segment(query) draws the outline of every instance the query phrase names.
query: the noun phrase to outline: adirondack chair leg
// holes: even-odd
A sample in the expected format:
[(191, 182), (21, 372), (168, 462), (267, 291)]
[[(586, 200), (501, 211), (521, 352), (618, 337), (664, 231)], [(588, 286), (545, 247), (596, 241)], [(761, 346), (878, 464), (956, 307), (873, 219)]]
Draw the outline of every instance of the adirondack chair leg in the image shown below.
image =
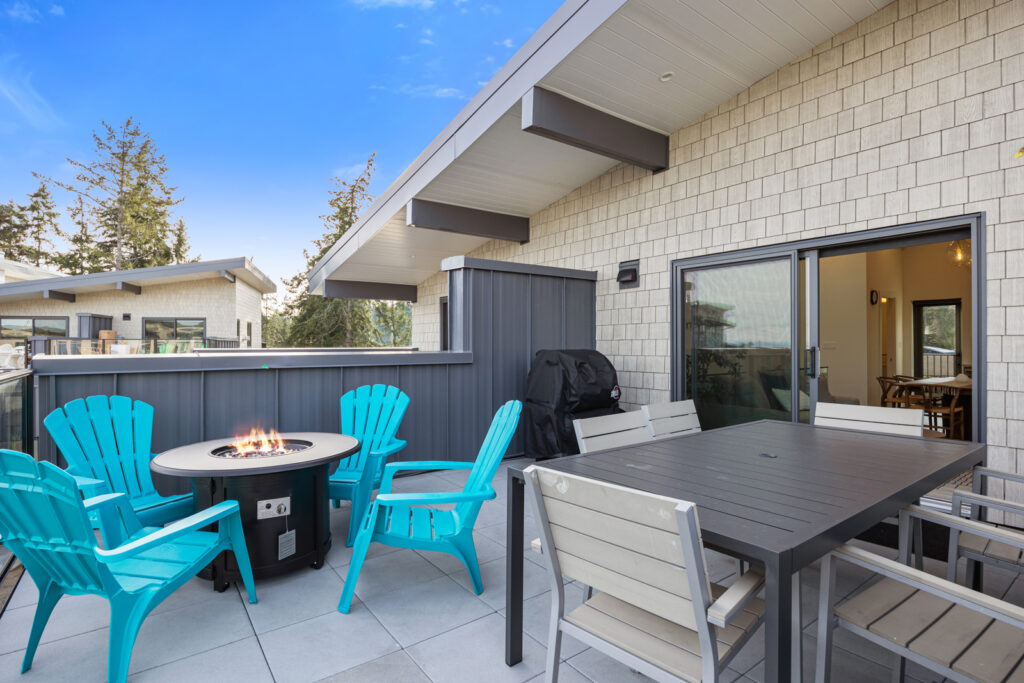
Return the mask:
[(115, 683), (126, 682), (132, 650), (140, 628), (148, 612), (146, 596), (134, 600), (125, 599), (122, 594), (122, 599), (111, 600), (111, 615), (109, 639), (108, 666), (108, 681)]
[(356, 539), (353, 549), (353, 553), (345, 580), (342, 593), (338, 607), (338, 611), (347, 614), (350, 609), (355, 587), (372, 537), (378, 511), (378, 504), (373, 504), (366, 518), (365, 522)]
[(474, 542), (471, 533), (472, 529), (468, 529), (470, 533), (464, 533), (457, 536), (452, 539), (452, 544), (457, 551), (457, 555), (466, 567), (469, 573), (476, 595), (483, 593), (483, 586), (478, 563)]
[[(370, 499), (372, 491), (364, 487), (364, 482), (360, 481), (353, 492), (350, 510), (350, 519), (348, 533), (346, 541), (346, 547), (352, 547), (360, 530), (362, 523), (369, 511), (370, 503)], [(367, 482), (371, 487), (373, 482)]]
[(236, 562), (248, 595), (249, 603), (254, 605), (258, 602), (254, 584), (254, 580), (240, 516), (236, 514), (218, 522), (226, 526), (226, 533), (231, 545), (231, 549), (235, 556)]
[(28, 643), (22, 665), (22, 673), (30, 669), (41, 636), (55, 606), (63, 595), (63, 590), (55, 583), (51, 582), (41, 591), (36, 609)]

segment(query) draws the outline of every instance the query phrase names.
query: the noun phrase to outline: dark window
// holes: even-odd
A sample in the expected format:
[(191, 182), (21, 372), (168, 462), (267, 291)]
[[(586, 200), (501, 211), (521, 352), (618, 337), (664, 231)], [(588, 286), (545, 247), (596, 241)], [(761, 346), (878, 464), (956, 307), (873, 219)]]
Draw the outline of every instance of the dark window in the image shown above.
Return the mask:
[(146, 319), (143, 324), (143, 333), (144, 339), (151, 340), (202, 340), (205, 336), (205, 319), (183, 318), (179, 319), (169, 318), (160, 318), (158, 319)]
[(247, 342), (248, 347), (253, 347), (252, 330), (252, 322), (247, 322), (247, 333), (248, 344)]
[(240, 319), (236, 319), (236, 338), (240, 338), (241, 336), (241, 329), (240, 325), (241, 323)]
[(914, 374), (919, 377), (945, 377), (958, 375), (962, 369), (961, 326), (961, 299), (956, 299), (945, 300), (913, 301)]
[(30, 336), (68, 337), (68, 319), (64, 317), (5, 317), (0, 319), (0, 337), (6, 339), (27, 340)]
[(444, 351), (450, 349), (449, 308), (448, 301), (448, 297), (440, 297), (440, 350)]

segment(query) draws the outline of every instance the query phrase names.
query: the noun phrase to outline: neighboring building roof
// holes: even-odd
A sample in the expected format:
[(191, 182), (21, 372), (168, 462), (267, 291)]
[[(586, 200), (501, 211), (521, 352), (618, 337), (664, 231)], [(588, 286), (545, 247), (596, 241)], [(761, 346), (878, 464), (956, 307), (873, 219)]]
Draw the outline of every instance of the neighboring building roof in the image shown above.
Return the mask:
[(705, 0), (700, 3), (659, 3), (648, 0), (567, 0), (483, 88), (313, 268), (308, 279), (311, 292), (323, 293), (326, 279), (415, 285), (438, 271), (442, 258), (466, 253), (492, 238), (455, 229), (441, 230), (408, 226), (406, 207), (415, 199), (521, 217), (531, 216), (623, 160), (597, 145), (563, 144), (567, 137), (556, 130), (537, 131), (526, 115), (534, 110), (533, 90), (536, 86), (587, 106), (564, 108), (561, 122), (580, 131), (593, 131), (593, 114), (634, 126), (642, 136), (651, 131), (666, 136), (684, 127), (804, 53), (889, 4), (889, 0), (802, 0), (779, 12), (776, 3), (765, 0)]
[(63, 277), (63, 274), (56, 271), (49, 270), (21, 262), (0, 258), (0, 284), (47, 278)]
[(138, 293), (142, 287), (222, 277), (233, 281), (237, 278), (264, 294), (276, 292), (276, 285), (245, 257), (234, 258), (169, 265), (146, 268), (67, 276), (58, 276), (20, 282), (0, 284), (0, 302), (5, 302), (46, 298), (70, 300), (75, 295), (120, 289)]

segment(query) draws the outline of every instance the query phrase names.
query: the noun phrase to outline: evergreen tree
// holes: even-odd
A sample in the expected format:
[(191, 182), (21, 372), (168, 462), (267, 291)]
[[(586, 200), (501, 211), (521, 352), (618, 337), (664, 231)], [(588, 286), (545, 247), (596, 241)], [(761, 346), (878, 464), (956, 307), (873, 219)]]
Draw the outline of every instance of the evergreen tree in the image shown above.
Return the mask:
[(26, 237), (26, 219), (24, 213), (24, 207), (16, 204), (12, 199), (4, 204), (0, 204), (0, 249), (3, 253), (3, 258), (10, 260), (24, 262), (30, 262), (33, 255), (30, 250)]
[(411, 346), (411, 309), (408, 303), (402, 302), (374, 301), (373, 306), (373, 315), (375, 326), (375, 340), (377, 346)]
[(81, 196), (77, 196), (75, 204), (68, 209), (72, 221), (78, 229), (68, 237), (70, 244), (69, 250), (55, 256), (53, 260), (60, 270), (66, 273), (74, 275), (87, 273), (102, 272), (104, 268), (104, 255), (96, 240), (93, 227), (88, 215), (88, 211)]
[(188, 239), (187, 230), (183, 219), (179, 218), (172, 231), (172, 240), (171, 245), (172, 259), (174, 263), (184, 263), (199, 261), (199, 256), (192, 257), (190, 254), (191, 247)]
[(307, 287), (307, 276), (313, 266), (355, 223), (360, 212), (371, 199), (368, 187), (374, 168), (374, 155), (371, 155), (363, 172), (351, 183), (335, 176), (328, 203), (331, 212), (321, 217), (326, 232), (313, 243), (313, 250), (304, 250), (306, 268), (285, 283), (290, 291), (284, 308), (290, 319), (286, 338), (288, 346), (338, 346), (351, 347), (372, 346), (375, 340), (375, 332), (369, 303), (363, 300), (327, 298), (310, 294)]
[(25, 228), (23, 234), (24, 239), (27, 243), (26, 249), (32, 263), (38, 267), (46, 263), (53, 262), (53, 244), (51, 237), (59, 234), (57, 223), (58, 213), (53, 199), (45, 182), (41, 182), (37, 190), (28, 196), (29, 201), (28, 205), (22, 208)]
[(158, 152), (151, 138), (131, 117), (116, 128), (103, 121), (101, 132), (93, 132), (95, 159), (89, 163), (67, 159), (76, 170), (74, 184), (48, 179), (65, 190), (75, 193), (88, 205), (89, 216), (98, 229), (97, 245), (103, 257), (103, 269), (125, 269), (164, 265), (174, 262), (177, 237), (173, 228), (171, 210), (184, 199), (173, 196), (177, 188), (168, 186), (164, 178), (168, 169), (163, 155)]

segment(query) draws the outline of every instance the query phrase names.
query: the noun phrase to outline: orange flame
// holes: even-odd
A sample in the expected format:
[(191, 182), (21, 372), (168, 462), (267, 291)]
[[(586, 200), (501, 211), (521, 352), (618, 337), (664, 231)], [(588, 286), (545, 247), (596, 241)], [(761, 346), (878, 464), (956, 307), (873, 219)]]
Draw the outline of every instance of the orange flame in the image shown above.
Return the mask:
[(235, 435), (235, 440), (232, 444), (238, 455), (246, 455), (254, 453), (280, 453), (286, 450), (283, 438), (272, 428), (269, 433), (254, 428), (245, 436)]

